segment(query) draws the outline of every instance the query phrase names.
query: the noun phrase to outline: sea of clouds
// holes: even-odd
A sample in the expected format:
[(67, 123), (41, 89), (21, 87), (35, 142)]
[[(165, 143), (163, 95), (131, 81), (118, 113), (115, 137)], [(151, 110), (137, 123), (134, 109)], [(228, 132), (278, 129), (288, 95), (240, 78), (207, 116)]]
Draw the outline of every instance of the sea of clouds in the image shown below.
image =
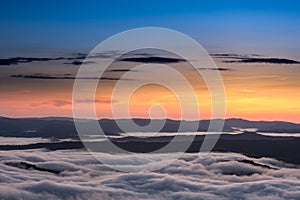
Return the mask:
[[(144, 172), (128, 173), (116, 171), (102, 164), (86, 151), (80, 150), (49, 151), (41, 149), (39, 150), (15, 151), (0, 151), (0, 199), (262, 199), (300, 199), (300, 167), (298, 166), (267, 158), (256, 159), (233, 153), (212, 153), (203, 155), (195, 154), (185, 154), (175, 162), (164, 168), (154, 172)], [(146, 154), (140, 165), (153, 164), (153, 159), (163, 161), (168, 159), (168, 154)], [(43, 169), (62, 171), (58, 174), (41, 171), (31, 168), (27, 169), (6, 164), (25, 162)], [(137, 164), (134, 156), (118, 156), (118, 163), (129, 167), (133, 164)], [(275, 169), (272, 169), (238, 161), (246, 159)], [(110, 155), (104, 153), (102, 158), (110, 159)]]

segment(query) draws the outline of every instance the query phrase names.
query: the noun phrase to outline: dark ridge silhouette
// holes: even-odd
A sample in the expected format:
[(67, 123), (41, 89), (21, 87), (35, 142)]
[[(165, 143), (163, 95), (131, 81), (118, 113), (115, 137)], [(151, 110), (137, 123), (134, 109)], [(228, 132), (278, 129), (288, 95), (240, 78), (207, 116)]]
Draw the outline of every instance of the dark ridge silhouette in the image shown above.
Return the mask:
[(36, 165), (29, 163), (25, 162), (21, 161), (23, 162), (5, 162), (6, 165), (19, 168), (22, 169), (30, 170), (34, 170), (43, 172), (47, 172), (58, 175), (59, 174), (62, 172), (58, 170), (48, 169), (36, 166)]
[[(17, 119), (0, 117), (0, 136), (9, 137), (40, 137), (49, 138), (53, 137), (56, 138), (79, 138), (72, 118), (54, 118), (56, 117), (48, 118), (15, 118)], [(291, 122), (271, 121), (251, 121), (240, 119), (226, 119), (222, 132), (231, 132), (235, 131), (235, 126), (243, 129), (250, 128), (258, 129), (257, 132), (296, 133), (300, 133), (300, 124), (290, 123)], [(164, 124), (160, 132), (194, 132), (194, 127), (198, 127), (197, 132), (204, 132), (208, 131), (210, 120), (190, 121), (182, 121), (166, 119)], [(118, 119), (114, 120), (110, 119), (102, 119), (98, 121), (105, 134), (110, 135), (121, 135), (123, 132), (118, 126), (116, 122), (119, 121), (127, 122), (132, 119)], [(145, 126), (149, 124), (150, 120), (148, 119), (141, 119), (137, 118), (132, 120), (139, 126)], [(92, 120), (82, 120), (78, 123), (81, 123), (87, 127), (88, 127)], [(242, 137), (258, 137), (258, 134), (245, 133)], [(156, 132), (157, 130), (145, 127), (142, 132)], [(88, 130), (93, 134), (98, 134), (93, 130)], [(183, 128), (179, 131), (179, 125), (181, 124)], [(162, 120), (159, 119), (153, 119), (158, 122)], [(133, 128), (131, 132), (137, 132)], [(210, 130), (213, 132), (218, 130)]]
[(266, 132), (273, 133), (271, 132), (278, 133), (300, 133), (300, 124), (293, 123), (289, 122), (279, 121), (252, 121), (241, 119), (235, 118), (231, 118), (233, 119), (227, 119), (225, 123), (226, 125), (230, 127), (249, 128), (254, 128), (258, 129), (257, 132)]
[[(225, 134), (221, 136), (212, 150), (212, 152), (230, 152), (239, 153), (251, 157), (258, 158), (265, 157), (274, 158), (281, 161), (294, 164), (300, 164), (300, 156), (294, 152), (300, 152), (300, 138), (294, 137), (278, 137), (264, 136), (253, 133), (244, 133), (246, 134), (235, 135)], [(121, 149), (132, 152), (139, 153), (149, 153), (159, 149), (170, 143), (173, 138), (172, 136), (166, 136), (162, 137), (140, 138), (131, 137), (125, 138), (111, 138), (110, 140)], [(66, 142), (45, 143), (41, 143), (22, 145), (0, 145), (0, 150), (21, 150), (45, 148), (51, 150), (82, 149), (84, 149), (84, 145), (79, 141), (64, 141)], [(188, 146), (186, 153), (195, 153), (199, 152), (205, 136), (201, 135), (197, 135), (191, 144), (187, 145), (186, 141), (187, 138), (192, 136), (181, 136), (180, 140), (175, 142), (173, 148), (163, 153), (169, 153), (176, 152), (183, 147)], [(120, 152), (110, 150), (108, 141), (102, 141), (100, 142), (88, 142), (89, 150), (98, 152), (111, 153), (118, 153)], [(268, 166), (250, 161), (241, 160), (238, 162), (241, 162), (257, 166), (264, 168), (268, 168)]]
[(268, 165), (257, 163), (251, 160), (244, 159), (242, 160), (238, 160), (238, 162), (249, 164), (253, 166), (256, 166), (261, 167), (267, 169), (278, 170), (278, 168), (275, 168)]
[(257, 171), (244, 171), (235, 170), (231, 171), (221, 171), (220, 173), (223, 175), (228, 175), (233, 176), (231, 175), (240, 176), (251, 176), (255, 174), (261, 174), (261, 172)]
[(123, 58), (117, 60), (120, 61), (133, 62), (144, 63), (174, 63), (185, 62), (185, 60), (183, 59), (167, 57), (158, 57), (152, 56), (154, 57), (139, 57)]
[[(39, 149), (44, 148), (50, 150), (59, 150), (78, 149), (83, 149), (84, 147), (84, 146), (81, 141), (68, 141), (66, 142), (41, 143), (38, 143), (22, 145), (0, 145), (0, 150), (8, 151), (11, 150), (24, 150), (35, 149)], [(98, 142), (97, 144), (99, 144)]]

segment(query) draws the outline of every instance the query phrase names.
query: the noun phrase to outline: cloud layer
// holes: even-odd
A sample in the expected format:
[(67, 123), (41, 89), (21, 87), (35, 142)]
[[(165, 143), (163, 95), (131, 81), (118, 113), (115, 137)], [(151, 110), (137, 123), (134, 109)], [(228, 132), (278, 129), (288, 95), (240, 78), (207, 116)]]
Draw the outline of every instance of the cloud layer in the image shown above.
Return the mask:
[[(96, 63), (93, 61), (82, 61), (88, 57), (89, 59), (98, 58), (117, 58), (116, 61), (123, 62), (152, 63), (175, 63), (186, 62), (186, 60), (179, 58), (164, 56), (156, 56), (151, 54), (145, 53), (147, 54), (131, 53), (131, 54), (139, 57), (128, 57), (124, 56), (118, 59), (116, 51), (111, 53), (100, 53), (93, 55), (79, 53), (72, 56), (66, 57), (15, 57), (0, 59), (0, 65), (15, 65), (24, 63), (39, 62), (62, 61), (67, 61), (62, 64), (68, 64), (78, 66), (84, 64), (89, 64)], [(300, 61), (284, 58), (277, 58), (273, 57), (271, 58), (256, 54), (246, 55), (242, 55), (230, 53), (213, 53), (209, 55), (215, 58), (219, 58), (226, 59), (222, 62), (229, 63), (259, 63), (282, 64), (300, 64)], [(222, 68), (219, 69), (222, 70)]]
[(293, 60), (284, 58), (242, 58), (244, 59), (232, 60), (228, 61), (224, 61), (224, 62), (231, 63), (263, 63), (280, 64), (300, 64), (300, 62), (298, 61)]
[(185, 62), (185, 60), (184, 59), (168, 57), (160, 57), (154, 56), (151, 56), (147, 57), (136, 57), (122, 58), (117, 61), (121, 61), (132, 62), (145, 63), (172, 63)]
[[(177, 161), (157, 172), (124, 173), (113, 170), (100, 163), (84, 151), (55, 151), (51, 152), (43, 150), (30, 151), (20, 151), (0, 152), (0, 198), (7, 199), (87, 199), (207, 199), (256, 199), (260, 198), (267, 199), (297, 199), (300, 195), (300, 171), (299, 167), (268, 158), (254, 159), (237, 154), (230, 154), (216, 153), (204, 155), (192, 154), (186, 154)], [(136, 163), (134, 156), (116, 156), (101, 154), (102, 158), (109, 160), (118, 159), (118, 163), (130, 167), (132, 163)], [(148, 165), (154, 162), (166, 162), (168, 155), (145, 155), (144, 160), (138, 164), (142, 165)], [(19, 163), (24, 162), (36, 166), (28, 169), (4, 163)], [(250, 160), (257, 164), (240, 161)], [(51, 173), (51, 171), (59, 171), (59, 174)], [(268, 166), (275, 169), (270, 169), (262, 166)]]
[(215, 58), (219, 58), (226, 59), (222, 62), (229, 63), (260, 63), (279, 64), (300, 64), (300, 62), (295, 60), (284, 58), (277, 58), (271, 57), (273, 58), (264, 57), (261, 55), (256, 54), (246, 55), (242, 55), (230, 53), (214, 53), (209, 55)]
[(94, 77), (77, 77), (69, 75), (70, 74), (64, 75), (60, 75), (58, 76), (46, 74), (14, 74), (9, 76), (12, 78), (16, 78), (31, 79), (39, 79), (56, 80), (73, 80), (77, 79), (92, 80), (104, 80), (108, 81), (125, 80), (131, 80), (133, 79), (128, 79), (117, 77), (100, 77), (102, 78)]

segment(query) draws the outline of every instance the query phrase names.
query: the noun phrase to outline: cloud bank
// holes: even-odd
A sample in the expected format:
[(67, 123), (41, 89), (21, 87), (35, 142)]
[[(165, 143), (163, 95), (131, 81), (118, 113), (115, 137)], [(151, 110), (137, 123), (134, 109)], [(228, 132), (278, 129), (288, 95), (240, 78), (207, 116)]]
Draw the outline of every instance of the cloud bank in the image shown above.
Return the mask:
[(185, 60), (184, 59), (168, 57), (161, 57), (151, 56), (149, 57), (136, 57), (122, 58), (117, 60), (120, 61), (133, 62), (144, 63), (174, 63), (185, 62)]
[[(300, 195), (300, 171), (299, 166), (288, 164), (269, 158), (253, 159), (239, 154), (223, 153), (215, 153), (203, 155), (193, 154), (186, 154), (178, 160), (167, 167), (155, 172), (125, 173), (115, 171), (100, 163), (85, 151), (60, 151), (31, 150), (27, 151), (20, 151), (0, 152), (0, 199), (7, 199), (87, 199), (256, 199), (260, 198), (267, 199), (298, 199)], [(116, 156), (101, 154), (103, 158), (109, 160), (117, 159), (119, 164), (130, 167), (132, 163), (136, 163), (134, 156)], [(152, 162), (165, 162), (169, 155), (147, 154), (139, 164), (148, 166)], [(27, 169), (4, 163), (12, 163), (25, 162), (35, 166)], [(250, 160), (257, 164), (249, 162), (240, 162), (244, 160)], [(56, 174), (52, 171), (61, 172)], [(271, 169), (263, 166), (273, 167)]]
[(300, 64), (300, 61), (284, 58), (277, 58), (271, 57), (273, 58), (264, 57), (261, 55), (256, 54), (246, 55), (242, 55), (231, 53), (213, 53), (209, 55), (215, 58), (218, 58), (227, 59), (222, 62), (227, 63), (260, 63), (279, 64)]
[(15, 78), (32, 79), (38, 79), (55, 80), (73, 80), (77, 79), (92, 80), (104, 80), (108, 81), (125, 80), (134, 80), (132, 79), (128, 79), (117, 77), (100, 77), (102, 78), (94, 77), (77, 77), (69, 75), (69, 74), (57, 76), (53, 75), (43, 74), (14, 74), (10, 75), (11, 78)]

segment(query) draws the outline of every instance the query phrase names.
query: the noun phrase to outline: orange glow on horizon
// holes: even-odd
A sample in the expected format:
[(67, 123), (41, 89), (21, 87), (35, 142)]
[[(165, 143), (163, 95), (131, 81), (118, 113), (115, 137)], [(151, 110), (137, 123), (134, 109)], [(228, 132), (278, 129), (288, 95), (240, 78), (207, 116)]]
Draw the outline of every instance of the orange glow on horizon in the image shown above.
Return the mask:
[[(294, 68), (284, 68), (278, 65), (247, 65), (247, 68), (243, 68), (237, 64), (226, 64), (231, 67), (229, 71), (221, 71), (223, 77), (226, 94), (226, 118), (242, 118), (252, 120), (272, 120), (296, 122), (300, 123), (300, 106), (299, 102), (300, 98), (300, 81)], [(10, 117), (34, 117), (61, 116), (72, 117), (72, 94), (73, 80), (24, 80), (17, 82), (8, 82), (14, 80), (7, 80), (9, 88), (1, 87), (1, 102), (0, 107), (1, 111), (0, 115)], [(173, 119), (180, 119), (180, 108), (176, 98), (172, 93), (164, 88), (153, 85), (141, 88), (132, 95), (129, 107), (132, 117), (149, 117), (149, 107), (158, 104), (163, 105), (167, 113), (167, 117)], [(107, 80), (97, 94), (96, 99), (96, 107), (99, 118), (112, 118), (111, 104), (119, 105), (121, 100), (111, 101), (111, 92), (113, 84)], [(201, 115), (201, 119), (210, 119), (211, 107), (210, 97), (205, 86), (201, 85), (194, 85), (197, 97)], [(185, 120), (197, 120), (192, 117)], [(221, 67), (228, 67), (224, 63)], [(153, 116), (159, 117), (159, 113)], [(272, 69), (272, 74), (269, 70)]]

